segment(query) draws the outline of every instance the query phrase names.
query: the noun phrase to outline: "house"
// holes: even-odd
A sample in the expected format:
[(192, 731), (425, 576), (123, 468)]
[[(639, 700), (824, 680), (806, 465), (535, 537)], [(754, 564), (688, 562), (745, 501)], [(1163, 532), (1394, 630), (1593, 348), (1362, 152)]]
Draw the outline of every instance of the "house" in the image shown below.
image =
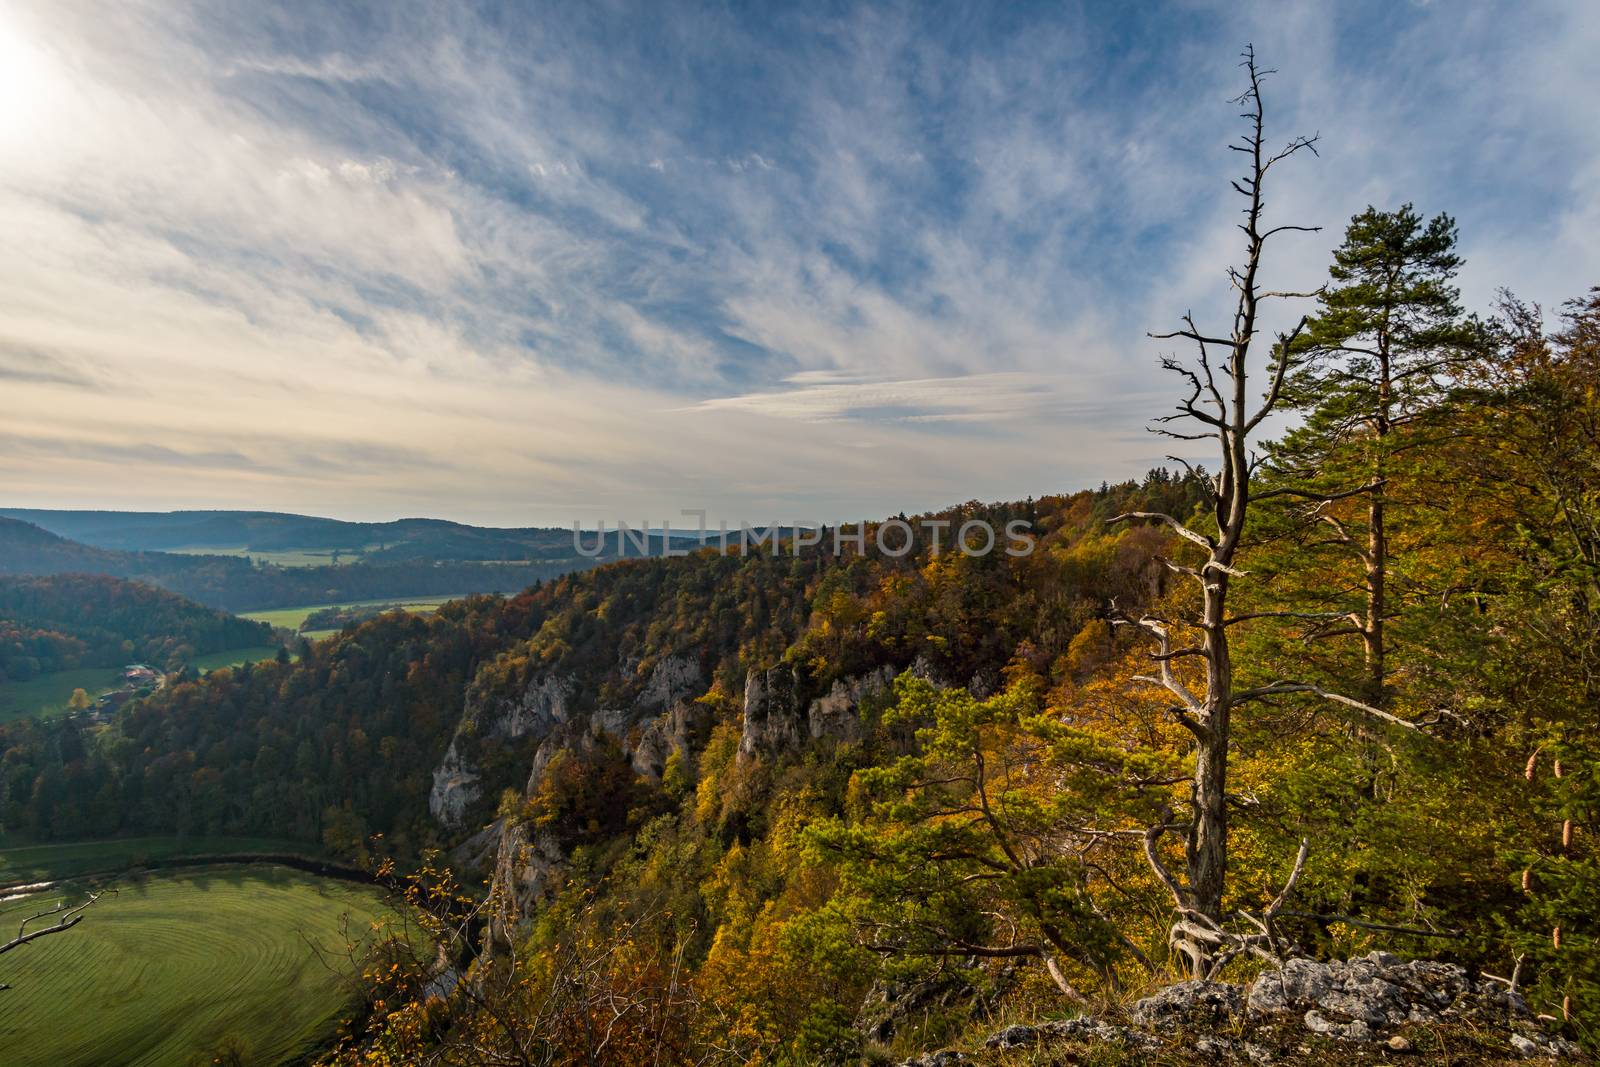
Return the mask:
[(137, 689), (157, 686), (161, 679), (160, 673), (150, 666), (143, 664), (130, 664), (124, 668), (121, 679), (123, 686), (127, 688)]

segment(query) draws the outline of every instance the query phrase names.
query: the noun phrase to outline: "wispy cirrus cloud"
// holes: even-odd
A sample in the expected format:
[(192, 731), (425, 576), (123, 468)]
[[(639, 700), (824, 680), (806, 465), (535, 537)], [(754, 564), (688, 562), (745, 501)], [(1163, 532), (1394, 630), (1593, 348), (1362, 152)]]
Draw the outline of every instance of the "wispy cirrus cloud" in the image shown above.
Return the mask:
[(788, 376), (782, 389), (702, 400), (697, 409), (704, 411), (735, 410), (812, 422), (858, 419), (916, 423), (977, 422), (1066, 415), (1071, 407), (1056, 392), (1056, 380), (1017, 372), (900, 380), (867, 378), (838, 372), (812, 371)]

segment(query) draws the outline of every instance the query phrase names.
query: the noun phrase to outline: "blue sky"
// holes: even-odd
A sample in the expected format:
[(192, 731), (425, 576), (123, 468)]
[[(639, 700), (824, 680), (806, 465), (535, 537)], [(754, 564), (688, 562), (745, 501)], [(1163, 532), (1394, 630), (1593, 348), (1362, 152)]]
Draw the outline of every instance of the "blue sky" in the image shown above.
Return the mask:
[(1462, 228), (1467, 302), (1484, 308), (1500, 285), (1552, 306), (1600, 281), (1600, 139), (1599, 8), (1589, 3), (804, 4), (0, 3), (0, 358), (0, 497), (13, 506), (268, 507), (367, 518), (428, 514), (507, 524), (675, 517), (683, 507), (734, 520), (818, 521), (1057, 491), (1141, 473), (1166, 451), (1144, 428), (1176, 391), (1154, 368), (1165, 347), (1146, 338), (1184, 312), (1220, 316), (1237, 239), (1230, 192), (1238, 49), (1249, 40), (1279, 73), (1268, 86), (1271, 136), (1320, 133), (1321, 159), (1297, 159), (1269, 195), (1275, 220), (1329, 228), (1273, 251), (1272, 286), (1316, 284), (1345, 219), (1369, 203), (1455, 214)]

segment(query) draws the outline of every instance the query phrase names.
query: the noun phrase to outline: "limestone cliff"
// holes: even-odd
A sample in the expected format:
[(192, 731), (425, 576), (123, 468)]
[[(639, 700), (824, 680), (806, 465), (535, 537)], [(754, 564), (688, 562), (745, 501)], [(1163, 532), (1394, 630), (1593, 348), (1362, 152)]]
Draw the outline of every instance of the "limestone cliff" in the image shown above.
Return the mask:
[(578, 685), (572, 675), (541, 674), (532, 679), (515, 698), (489, 698), (475, 689), (468, 692), (466, 711), (439, 766), (434, 770), (429, 802), (430, 813), (444, 826), (457, 830), (463, 826), (468, 809), (482, 797), (481, 770), (474, 755), (479, 742), (494, 739), (510, 740), (541, 736), (568, 720), (570, 703)]
[(747, 674), (744, 697), (744, 723), (738, 752), (741, 760), (772, 756), (824, 738), (840, 741), (856, 741), (864, 734), (859, 706), (866, 698), (888, 690), (896, 674), (892, 667), (884, 666), (862, 675), (835, 680), (826, 693), (804, 701), (800, 681), (792, 666), (781, 664), (765, 671), (752, 671)]

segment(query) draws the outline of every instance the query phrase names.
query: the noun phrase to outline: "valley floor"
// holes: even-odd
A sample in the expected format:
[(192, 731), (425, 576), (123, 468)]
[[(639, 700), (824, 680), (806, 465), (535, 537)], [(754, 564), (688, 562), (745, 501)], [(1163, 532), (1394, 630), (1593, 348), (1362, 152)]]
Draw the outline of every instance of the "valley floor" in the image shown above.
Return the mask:
[[(115, 882), (79, 927), (7, 955), (0, 971), (10, 986), (0, 1020), (0, 1058), (10, 1067), (101, 1067), (106, 1064), (161, 1065), (206, 1062), (223, 1050), (238, 1055), (238, 1062), (267, 1065), (293, 1062), (331, 1039), (351, 1000), (353, 966), (346, 946), (369, 939), (373, 923), (391, 915), (377, 890), (280, 868), (231, 865), (131, 877)], [(0, 924), (11, 924), (25, 912), (53, 899), (47, 893), (0, 904)]]

